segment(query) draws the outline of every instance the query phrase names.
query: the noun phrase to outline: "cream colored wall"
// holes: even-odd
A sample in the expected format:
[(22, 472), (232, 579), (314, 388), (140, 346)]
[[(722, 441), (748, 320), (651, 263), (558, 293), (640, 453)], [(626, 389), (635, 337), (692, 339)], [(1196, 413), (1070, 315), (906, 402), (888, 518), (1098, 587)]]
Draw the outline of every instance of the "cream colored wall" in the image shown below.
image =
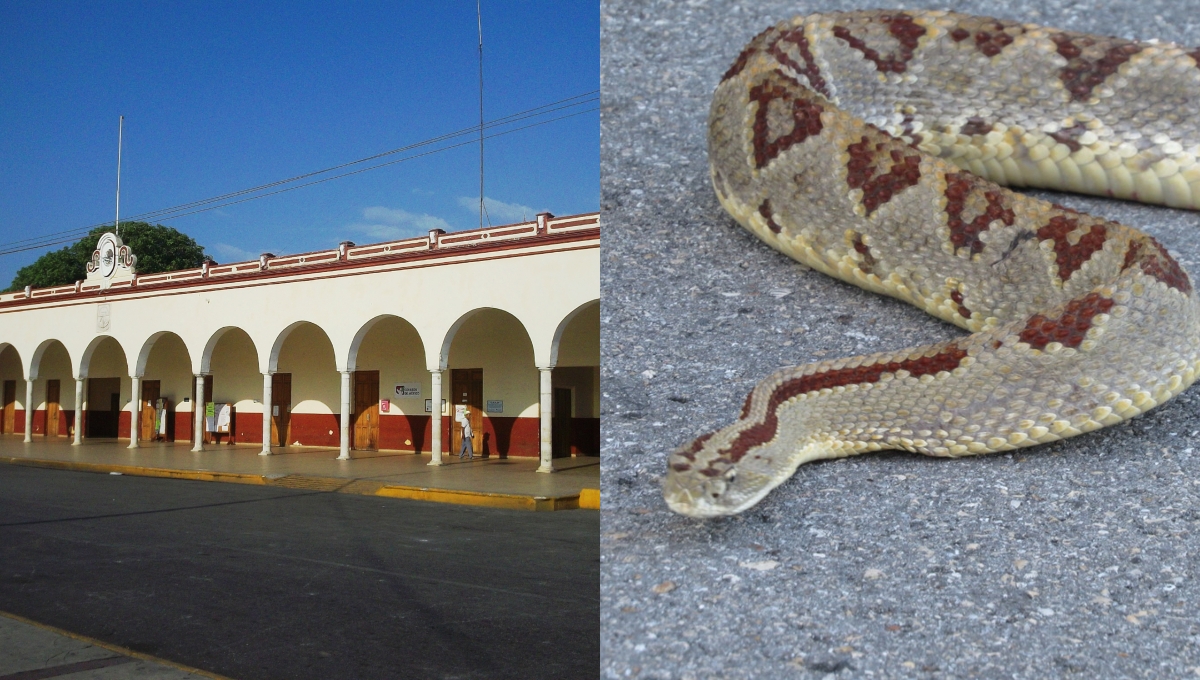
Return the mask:
[[(391, 402), (389, 411), (380, 416), (424, 415), (424, 400), (431, 397), (432, 383), (431, 375), (426, 368), (424, 349), (416, 329), (407, 321), (393, 317), (386, 317), (376, 322), (364, 337), (357, 356), (356, 370), (380, 370), (380, 399), (387, 399)], [(421, 385), (421, 395), (416, 397), (399, 398), (395, 396), (395, 385), (401, 383)]]
[[(213, 402), (218, 403), (232, 403), (238, 413), (262, 413), (261, 401), (263, 380), (259, 371), (259, 358), (255, 345), (247, 333), (236, 327), (224, 333), (213, 348), (210, 367), (213, 378)], [(189, 396), (192, 390), (189, 386), (182, 394)]]
[(600, 309), (598, 301), (580, 311), (567, 325), (560, 340), (558, 358), (555, 366), (600, 366)]
[[(62, 344), (54, 343), (44, 352), (37, 380), (35, 381), (34, 394), (35, 411), (46, 409), (47, 380), (56, 379), (60, 381), (60, 394), (59, 403), (61, 409), (73, 410), (75, 406), (75, 383), (70, 358)], [(19, 385), (17, 390), (23, 400), (24, 388)]]
[[(122, 410), (129, 410), (131, 406), (131, 385), (126, 357), (122, 347), (115, 339), (109, 337), (102, 340), (93, 351), (86, 373), (89, 378), (103, 378), (114, 377), (121, 378), (121, 392), (120, 401)], [(47, 374), (47, 359), (55, 348), (49, 348), (43, 356), (39, 377), (57, 377)], [(64, 367), (60, 364), (56, 364), (61, 372)], [(74, 390), (72, 381), (71, 391), (73, 396)], [(65, 374), (70, 375), (69, 366)], [(62, 346), (56, 345), (57, 349), (62, 350)], [(65, 350), (61, 356), (66, 357)], [(85, 408), (87, 408), (85, 393)], [(102, 405), (105, 410), (109, 407)]]
[[(515, 416), (536, 417), (539, 398), (539, 380), (531, 342), (521, 322), (511, 315), (496, 309), (484, 309), (477, 312), (465, 321), (454, 336), (449, 355), (449, 368), (483, 368), (483, 397), (486, 416)], [(487, 400), (504, 400), (504, 413), (486, 413)], [(451, 387), (451, 376), (448, 371), (443, 380), (444, 394), (449, 395)]]
[[(0, 390), (4, 381), (11, 380), (16, 381), (16, 393), (15, 408), (22, 411), (25, 407), (25, 379), (20, 357), (15, 348), (9, 346), (0, 351)], [(0, 392), (0, 399), (4, 394)]]
[[(292, 413), (328, 414), (340, 412), (340, 376), (336, 368), (332, 344), (321, 328), (306, 322), (294, 328), (286, 338), (280, 350), (278, 372), (291, 373)], [(261, 397), (261, 385), (258, 391)]]
[(160, 381), (160, 396), (169, 400), (173, 409), (186, 397), (190, 398), (194, 382), (189, 354), (183, 341), (176, 334), (166, 334), (156, 340), (150, 352), (143, 375), (144, 379)]

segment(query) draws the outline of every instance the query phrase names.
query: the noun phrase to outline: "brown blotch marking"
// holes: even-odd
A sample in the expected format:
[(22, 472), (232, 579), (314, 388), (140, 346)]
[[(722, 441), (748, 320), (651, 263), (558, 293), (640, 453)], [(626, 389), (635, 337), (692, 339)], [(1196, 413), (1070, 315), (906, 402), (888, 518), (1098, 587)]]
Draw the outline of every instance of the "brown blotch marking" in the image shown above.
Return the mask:
[(1136, 262), (1144, 273), (1185, 294), (1190, 293), (1193, 288), (1186, 273), (1157, 240), (1149, 236), (1144, 236), (1145, 241), (1151, 246), (1143, 253), (1143, 240), (1135, 241), (1131, 243), (1125, 255), (1122, 270), (1127, 269)]
[(991, 345), (992, 349), (999, 349), (1003, 344), (1003, 342), (999, 340), (994, 340)]
[[(826, 82), (822, 76), (818, 65), (812, 53), (803, 26), (792, 31), (783, 34), (771, 45), (769, 52), (777, 61), (807, 78), (810, 87), (827, 97), (831, 96)], [(804, 62), (802, 66), (795, 60), (779, 45), (784, 42), (790, 43), (795, 46), (800, 59)]]
[(1084, 339), (1086, 332), (1091, 328), (1094, 315), (1108, 313), (1114, 304), (1112, 300), (1097, 293), (1090, 293), (1086, 296), (1074, 299), (1067, 304), (1059, 317), (1052, 319), (1037, 313), (1031, 317), (1019, 336), (1020, 341), (1027, 343), (1034, 349), (1041, 350), (1051, 342), (1060, 342), (1064, 347), (1077, 348)]
[(672, 469), (678, 472), (683, 472), (687, 471), (691, 469), (691, 465), (687, 463), (676, 463), (671, 465)]
[(1087, 131), (1086, 127), (1077, 123), (1072, 126), (1050, 134), (1054, 140), (1067, 146), (1072, 153), (1082, 148), (1082, 145), (1077, 141), (1077, 137), (1082, 135)]
[(855, 233), (852, 243), (854, 250), (862, 256), (857, 265), (860, 270), (867, 274), (873, 273), (874, 268), (877, 262), (870, 250), (869, 246), (864, 243), (862, 234)]
[(723, 76), (720, 82), (724, 82), (738, 75), (745, 67), (751, 57), (760, 50), (761, 43), (764, 37), (773, 31), (775, 27), (768, 27), (755, 36), (741, 52), (735, 61)]
[(961, 316), (967, 319), (971, 318), (971, 312), (964, 304), (964, 295), (958, 290), (953, 290), (950, 294), (950, 298), (957, 306), (957, 310)]
[(773, 220), (769, 199), (765, 199), (760, 205), (758, 209), (760, 215), (766, 219), (768, 228), (775, 234), (779, 234), (781, 231), (781, 226)]
[(879, 72), (903, 73), (912, 57), (921, 37), (926, 34), (926, 29), (915, 23), (912, 17), (906, 14), (885, 14), (878, 16), (874, 20), (887, 25), (889, 33), (899, 42), (899, 50), (883, 57), (875, 50), (867, 46), (863, 40), (855, 36), (845, 26), (835, 26), (832, 31), (834, 36), (844, 41), (852, 48), (862, 53), (864, 57), (875, 64)]
[(949, 34), (955, 42), (960, 42), (970, 37), (971, 32), (961, 27), (957, 27)]
[(987, 57), (992, 57), (998, 54), (1014, 40), (1014, 34), (1019, 35), (1025, 32), (1024, 27), (1019, 24), (982, 17), (962, 17), (960, 23), (950, 32), (950, 36), (954, 41), (959, 43), (971, 39), (970, 44)]
[(748, 393), (741, 411), (740, 419), (744, 419), (748, 417), (752, 404), (753, 396), (755, 391), (750, 391), (752, 392)]
[(778, 425), (777, 410), (780, 405), (794, 397), (823, 389), (856, 384), (876, 383), (886, 373), (909, 372), (913, 378), (956, 369), (967, 355), (966, 351), (951, 343), (935, 355), (858, 367), (835, 369), (786, 381), (771, 392), (766, 409), (766, 418), (742, 431), (738, 435), (723, 452), (727, 460), (736, 464), (752, 447), (768, 442), (774, 438)]
[(1200, 47), (1193, 50), (1185, 53), (1193, 59), (1197, 68), (1200, 68)]
[[(951, 241), (956, 251), (960, 248), (967, 247), (971, 256), (983, 251), (984, 244), (979, 237), (981, 233), (988, 230), (993, 221), (999, 220), (1009, 227), (1015, 222), (1015, 214), (1008, 205), (1003, 194), (974, 175), (963, 173), (947, 173), (945, 177), (947, 185), (945, 194), (947, 198), (946, 212)], [(963, 220), (962, 215), (968, 197), (975, 188), (985, 188), (984, 197), (987, 203), (987, 209), (968, 223)]]
[(676, 455), (694, 462), (696, 454), (702, 449), (704, 445), (710, 438), (714, 436), (715, 432), (711, 432), (700, 436), (693, 441), (690, 446), (685, 449), (676, 450)]
[(986, 135), (994, 129), (994, 124), (979, 117), (970, 117), (961, 130), (961, 134), (972, 136), (979, 136)]
[(1097, 38), (1074, 33), (1062, 32), (1051, 34), (1050, 39), (1056, 44), (1058, 53), (1069, 62), (1059, 72), (1059, 77), (1073, 100), (1078, 101), (1087, 100), (1095, 87), (1102, 83), (1142, 48), (1138, 43), (1117, 38)]
[(1065, 282), (1096, 252), (1102, 249), (1106, 238), (1106, 230), (1103, 225), (1095, 224), (1074, 246), (1069, 243), (1066, 235), (1078, 228), (1078, 219), (1060, 215), (1053, 218), (1037, 231), (1037, 237), (1041, 240), (1053, 239), (1057, 265), (1060, 279)]
[[(762, 168), (786, 149), (819, 133), (822, 129), (821, 114), (824, 108), (802, 96), (808, 90), (791, 78), (777, 71), (750, 90), (750, 99), (758, 103), (753, 130), (756, 168)], [(768, 120), (770, 103), (777, 100), (782, 100), (791, 106), (793, 126), (791, 132), (771, 140)]]
[[(873, 143), (864, 135), (859, 142), (848, 146), (849, 156), (847, 182), (851, 189), (863, 189), (862, 201), (868, 215), (881, 205), (886, 203), (903, 190), (918, 183), (920, 178), (920, 154), (910, 153), (911, 149), (884, 141)], [(887, 173), (874, 163), (883, 159), (889, 159), (892, 164)]]

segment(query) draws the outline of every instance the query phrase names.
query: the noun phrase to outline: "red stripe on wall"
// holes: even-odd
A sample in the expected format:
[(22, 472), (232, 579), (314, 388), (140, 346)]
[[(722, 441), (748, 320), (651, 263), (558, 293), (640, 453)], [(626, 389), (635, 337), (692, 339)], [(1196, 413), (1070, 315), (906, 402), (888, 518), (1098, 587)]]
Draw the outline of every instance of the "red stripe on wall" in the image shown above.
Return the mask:
[(334, 414), (315, 414), (293, 413), (290, 416), (290, 434), (288, 446), (297, 442), (305, 446), (321, 446), (336, 447), (340, 445), (339, 416)]

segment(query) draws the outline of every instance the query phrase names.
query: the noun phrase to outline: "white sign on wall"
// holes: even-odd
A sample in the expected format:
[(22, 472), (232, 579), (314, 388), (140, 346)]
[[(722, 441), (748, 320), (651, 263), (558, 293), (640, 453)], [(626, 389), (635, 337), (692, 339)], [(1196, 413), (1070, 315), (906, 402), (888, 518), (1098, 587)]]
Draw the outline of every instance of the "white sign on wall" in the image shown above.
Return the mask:
[(404, 383), (402, 384), (395, 384), (394, 393), (394, 397), (421, 397), (422, 395), (420, 383)]
[(486, 405), (486, 411), (489, 413), (503, 413), (504, 409), (503, 400), (487, 400)]

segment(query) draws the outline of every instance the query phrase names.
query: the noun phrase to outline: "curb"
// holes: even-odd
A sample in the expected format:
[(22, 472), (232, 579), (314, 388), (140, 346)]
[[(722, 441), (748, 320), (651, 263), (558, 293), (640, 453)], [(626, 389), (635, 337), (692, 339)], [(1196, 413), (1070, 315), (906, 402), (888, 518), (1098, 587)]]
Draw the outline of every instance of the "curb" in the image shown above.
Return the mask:
[[(230, 678), (214, 673), (132, 650), (121, 646), (101, 641), (96, 639), (32, 620), (19, 615), (4, 611), (0, 611), (0, 616), (66, 637), (79, 641), (128, 657), (169, 667), (212, 680), (231, 680)], [(38, 671), (29, 671), (30, 677)], [(35, 677), (49, 677), (39, 675)], [(18, 676), (25, 674), (20, 672)]]
[(117, 473), (122, 475), (275, 486), (324, 492), (333, 492), (505, 509), (537, 511), (552, 511), (584, 508), (599, 510), (599, 489), (583, 489), (580, 494), (555, 497), (535, 496), (434, 488), (386, 485), (349, 478), (330, 478), (301, 475), (265, 475), (212, 471), (187, 470), (11, 457), (2, 457), (0, 463), (41, 468), (98, 473)]

